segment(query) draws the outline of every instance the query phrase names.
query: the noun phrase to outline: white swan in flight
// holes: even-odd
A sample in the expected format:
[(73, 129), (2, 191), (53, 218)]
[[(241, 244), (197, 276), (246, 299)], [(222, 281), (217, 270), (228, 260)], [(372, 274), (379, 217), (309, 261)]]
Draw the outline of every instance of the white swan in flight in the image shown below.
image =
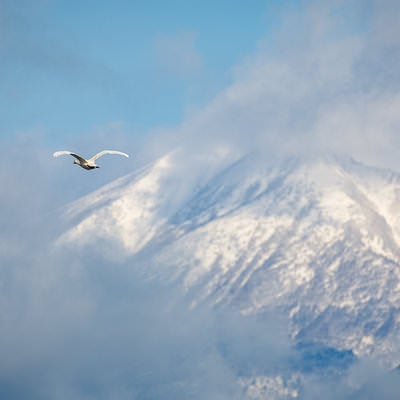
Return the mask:
[(87, 170), (91, 170), (99, 167), (100, 166), (96, 165), (96, 160), (106, 154), (116, 154), (121, 155), (127, 157), (129, 157), (129, 155), (125, 153), (119, 151), (113, 150), (104, 150), (91, 157), (90, 159), (86, 159), (75, 153), (70, 151), (58, 151), (54, 153), (53, 152), (53, 157), (58, 157), (62, 155), (71, 155), (75, 158), (74, 163)]

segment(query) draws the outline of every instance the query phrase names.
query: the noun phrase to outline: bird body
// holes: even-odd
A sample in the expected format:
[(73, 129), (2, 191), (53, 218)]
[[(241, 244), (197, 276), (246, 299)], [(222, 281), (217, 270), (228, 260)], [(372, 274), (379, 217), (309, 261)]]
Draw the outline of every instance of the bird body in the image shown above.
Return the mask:
[(54, 157), (58, 157), (62, 155), (70, 155), (74, 157), (74, 163), (87, 170), (91, 170), (100, 167), (96, 164), (96, 160), (102, 156), (106, 154), (114, 154), (121, 155), (127, 157), (129, 157), (129, 155), (125, 153), (119, 151), (113, 150), (104, 150), (98, 153), (92, 157), (88, 159), (86, 159), (77, 154), (73, 152), (64, 150), (65, 151), (58, 151), (54, 153), (53, 154)]

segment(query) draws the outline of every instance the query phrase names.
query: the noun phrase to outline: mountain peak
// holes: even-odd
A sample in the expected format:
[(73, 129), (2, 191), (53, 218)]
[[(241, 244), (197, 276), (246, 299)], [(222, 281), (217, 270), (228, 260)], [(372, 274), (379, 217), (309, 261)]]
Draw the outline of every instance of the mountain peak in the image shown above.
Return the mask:
[(134, 264), (153, 277), (179, 281), (195, 303), (205, 302), (218, 306), (239, 308), (243, 313), (261, 313), (267, 310), (279, 310), (290, 317), (292, 336), (302, 341), (318, 341), (332, 347), (352, 349), (356, 355), (375, 353), (395, 362), (390, 350), (399, 332), (400, 308), (400, 179), (396, 173), (367, 166), (346, 157), (329, 154), (316, 157), (289, 158), (279, 162), (273, 162), (262, 155), (253, 153), (229, 163), (225, 162), (223, 168), (197, 168), (195, 175), (184, 169), (180, 156), (175, 153), (117, 181), (71, 206), (80, 209), (80, 221), (60, 238), (60, 243), (84, 246), (97, 245), (101, 241), (107, 257), (138, 260)]

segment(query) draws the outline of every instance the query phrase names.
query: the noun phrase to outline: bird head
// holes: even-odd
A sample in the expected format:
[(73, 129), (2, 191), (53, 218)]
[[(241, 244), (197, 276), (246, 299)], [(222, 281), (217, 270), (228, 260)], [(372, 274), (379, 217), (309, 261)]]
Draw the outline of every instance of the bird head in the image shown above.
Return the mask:
[(78, 160), (74, 159), (73, 163), (76, 164), (80, 165), (78, 164), (80, 164)]

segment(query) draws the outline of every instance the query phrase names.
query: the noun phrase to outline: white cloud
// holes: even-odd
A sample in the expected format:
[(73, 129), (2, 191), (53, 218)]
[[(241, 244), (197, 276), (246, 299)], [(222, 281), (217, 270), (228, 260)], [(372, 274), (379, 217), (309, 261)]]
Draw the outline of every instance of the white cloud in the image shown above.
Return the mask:
[[(165, 134), (166, 139), (171, 147), (184, 143), (189, 153), (209, 152), (222, 148), (241, 153), (256, 150), (264, 150), (268, 155), (283, 156), (288, 154), (321, 151), (343, 152), (368, 163), (395, 168), (400, 168), (396, 149), (400, 146), (400, 116), (398, 112), (400, 81), (400, 45), (396, 40), (400, 34), (396, 17), (400, 17), (399, 7), (393, 1), (364, 3), (360, 1), (344, 2), (312, 2), (306, 11), (303, 9), (285, 17), (279, 32), (273, 33), (260, 44), (257, 52), (236, 68), (232, 84), (204, 108), (188, 117), (176, 132)], [(161, 138), (157, 136), (155, 141), (160, 142)]]

